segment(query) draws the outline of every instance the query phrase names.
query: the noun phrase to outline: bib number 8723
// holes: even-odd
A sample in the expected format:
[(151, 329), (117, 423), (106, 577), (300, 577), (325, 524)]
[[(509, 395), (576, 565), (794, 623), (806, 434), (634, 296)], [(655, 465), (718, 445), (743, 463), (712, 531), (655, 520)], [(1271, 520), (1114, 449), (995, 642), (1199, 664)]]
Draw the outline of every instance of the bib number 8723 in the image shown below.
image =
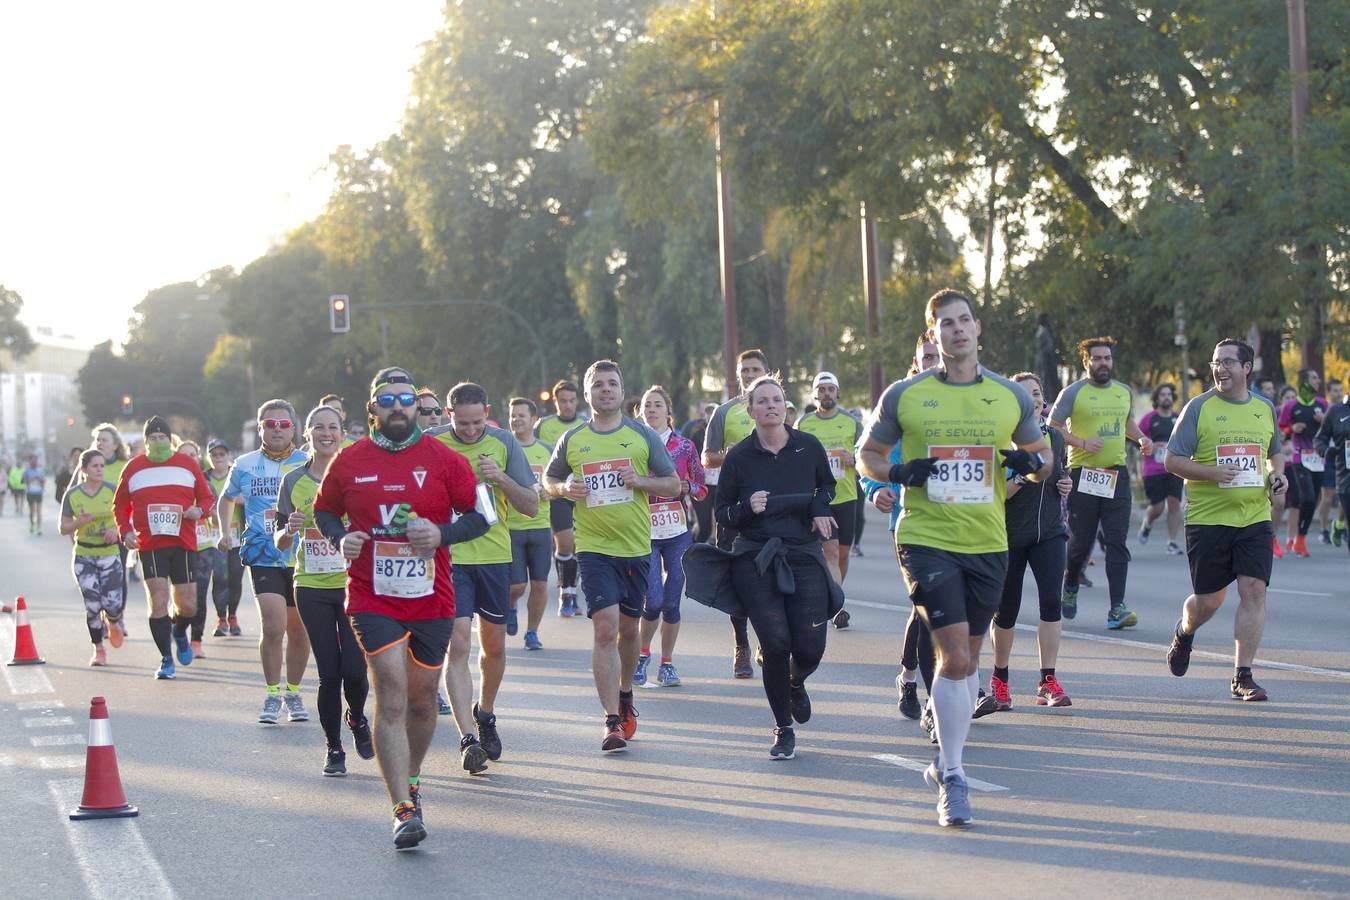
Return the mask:
[(404, 558), (384, 557), (376, 557), (374, 561), (374, 572), (379, 577), (396, 579), (413, 578), (427, 578), (427, 561), (419, 557)]

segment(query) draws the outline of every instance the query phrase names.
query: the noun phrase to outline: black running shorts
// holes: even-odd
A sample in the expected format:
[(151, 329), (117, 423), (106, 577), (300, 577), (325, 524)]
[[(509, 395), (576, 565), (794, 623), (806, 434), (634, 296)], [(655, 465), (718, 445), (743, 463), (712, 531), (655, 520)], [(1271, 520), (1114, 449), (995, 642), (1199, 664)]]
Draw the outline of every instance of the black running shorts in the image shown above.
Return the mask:
[(1268, 585), (1272, 574), (1274, 530), (1270, 520), (1242, 527), (1215, 525), (1187, 525), (1185, 531), (1186, 550), (1191, 571), (1194, 594), (1213, 594), (1234, 582), (1239, 575), (1258, 578)]
[(172, 585), (181, 585), (192, 584), (190, 551), (183, 547), (174, 545), (138, 553), (145, 579), (158, 578), (167, 579)]
[(280, 595), (284, 598), (287, 607), (296, 607), (293, 579), (293, 570), (287, 567), (261, 566), (249, 566), (249, 573), (255, 596), (264, 593)]
[(955, 553), (930, 547), (909, 545), (900, 547), (900, 568), (912, 602), (919, 608), (933, 630), (956, 624), (967, 623), (971, 635), (984, 635), (1000, 605), (1007, 568), (1007, 552), (972, 554)]
[(357, 613), (350, 616), (354, 633), (365, 655), (370, 658), (400, 644), (406, 644), (408, 654), (418, 666), (429, 669), (440, 669), (450, 642), (454, 619), (438, 618), (414, 620), (400, 620), (375, 613)]

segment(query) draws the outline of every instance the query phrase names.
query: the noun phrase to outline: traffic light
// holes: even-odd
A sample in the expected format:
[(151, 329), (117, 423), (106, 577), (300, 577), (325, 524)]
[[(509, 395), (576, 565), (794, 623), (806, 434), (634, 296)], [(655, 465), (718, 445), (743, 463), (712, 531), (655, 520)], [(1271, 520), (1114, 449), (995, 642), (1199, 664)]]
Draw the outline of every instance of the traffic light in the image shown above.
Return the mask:
[(332, 333), (346, 333), (350, 331), (350, 301), (348, 295), (336, 295), (329, 296), (330, 326)]
[(121, 398), (121, 414), (124, 416), (130, 416), (134, 415), (134, 407), (133, 396), (130, 394), (124, 394)]

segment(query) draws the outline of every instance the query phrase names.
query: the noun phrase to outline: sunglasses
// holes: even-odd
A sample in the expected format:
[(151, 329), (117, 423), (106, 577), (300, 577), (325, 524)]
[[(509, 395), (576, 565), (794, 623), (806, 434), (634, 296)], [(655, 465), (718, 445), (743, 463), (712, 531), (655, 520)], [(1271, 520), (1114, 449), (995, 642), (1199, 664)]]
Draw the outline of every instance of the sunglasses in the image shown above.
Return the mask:
[(381, 394), (376, 398), (376, 402), (379, 407), (383, 409), (389, 409), (394, 407), (396, 403), (404, 407), (410, 407), (415, 405), (417, 401), (416, 394), (409, 392), (397, 394)]
[(292, 427), (293, 423), (288, 419), (273, 419), (270, 418), (262, 420), (263, 426), (270, 429), (284, 429)]
[(424, 416), (436, 415), (438, 416), (442, 414), (443, 410), (440, 406), (435, 407), (425, 407), (419, 408), (418, 414)]

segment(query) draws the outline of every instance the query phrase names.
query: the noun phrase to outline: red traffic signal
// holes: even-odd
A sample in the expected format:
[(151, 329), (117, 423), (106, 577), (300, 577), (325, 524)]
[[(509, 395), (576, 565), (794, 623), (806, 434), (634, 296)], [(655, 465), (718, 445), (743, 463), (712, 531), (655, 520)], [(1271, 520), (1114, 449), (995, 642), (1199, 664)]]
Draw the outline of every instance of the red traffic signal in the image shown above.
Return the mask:
[(329, 296), (330, 328), (333, 333), (346, 333), (350, 331), (350, 301), (348, 295), (336, 295)]

